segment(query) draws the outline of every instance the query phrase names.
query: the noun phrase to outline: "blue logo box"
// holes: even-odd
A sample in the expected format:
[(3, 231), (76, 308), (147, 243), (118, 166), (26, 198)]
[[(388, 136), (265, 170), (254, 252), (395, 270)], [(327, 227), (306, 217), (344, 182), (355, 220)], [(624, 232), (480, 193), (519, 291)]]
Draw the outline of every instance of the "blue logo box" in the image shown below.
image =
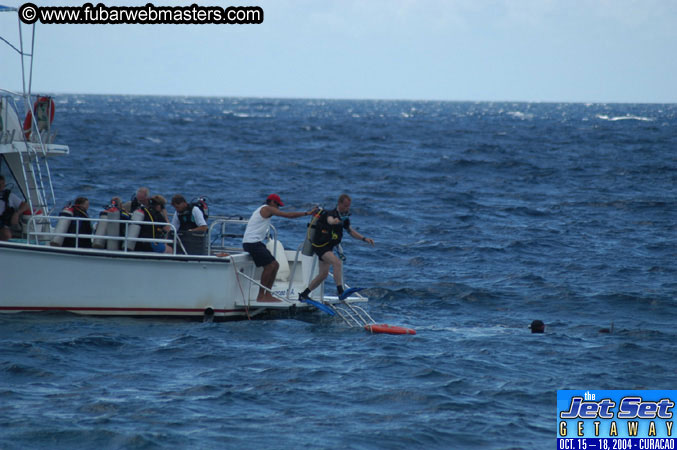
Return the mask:
[[(665, 439), (674, 444), (673, 439), (677, 434), (677, 429), (673, 429), (673, 419), (677, 397), (676, 390), (561, 390), (557, 394), (557, 433), (558, 441), (562, 438), (570, 439), (593, 438), (630, 439), (637, 444), (637, 448), (673, 448), (660, 445), (656, 447), (641, 445), (637, 439)], [(648, 444), (658, 444), (657, 440)]]

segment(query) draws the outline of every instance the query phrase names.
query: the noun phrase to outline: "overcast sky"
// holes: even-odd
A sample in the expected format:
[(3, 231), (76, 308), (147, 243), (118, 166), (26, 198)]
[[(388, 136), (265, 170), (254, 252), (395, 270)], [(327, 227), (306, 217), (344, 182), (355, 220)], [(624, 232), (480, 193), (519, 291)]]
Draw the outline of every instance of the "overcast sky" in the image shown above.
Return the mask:
[[(262, 0), (236, 3), (198, 1), (199, 5), (229, 6), (250, 5), (264, 8), (263, 25), (38, 25), (34, 90), (42, 92), (317, 98), (604, 102), (677, 102), (677, 0)], [(21, 88), (18, 75), (9, 71), (19, 59), (3, 47), (0, 53), (0, 87)], [(17, 43), (16, 15), (0, 14), (0, 36)], [(193, 2), (156, 1), (156, 5), (188, 5)], [(147, 2), (127, 1), (107, 5), (143, 5)], [(23, 2), (0, 0), (0, 4), (19, 7)], [(35, 4), (64, 5), (77, 3), (56, 1)]]

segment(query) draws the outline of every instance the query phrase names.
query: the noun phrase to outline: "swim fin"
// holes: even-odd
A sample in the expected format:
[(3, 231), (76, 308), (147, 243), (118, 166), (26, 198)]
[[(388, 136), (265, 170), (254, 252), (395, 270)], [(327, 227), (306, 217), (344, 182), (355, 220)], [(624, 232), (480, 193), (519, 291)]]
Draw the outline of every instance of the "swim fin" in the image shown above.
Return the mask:
[(308, 299), (299, 299), (300, 301), (305, 302), (317, 308), (318, 309), (323, 311), (330, 315), (335, 315), (335, 311), (330, 307), (326, 305), (311, 299), (307, 298)]
[(354, 287), (346, 290), (339, 296), (339, 300), (343, 301), (344, 300), (354, 293), (364, 290), (366, 288), (360, 288)]

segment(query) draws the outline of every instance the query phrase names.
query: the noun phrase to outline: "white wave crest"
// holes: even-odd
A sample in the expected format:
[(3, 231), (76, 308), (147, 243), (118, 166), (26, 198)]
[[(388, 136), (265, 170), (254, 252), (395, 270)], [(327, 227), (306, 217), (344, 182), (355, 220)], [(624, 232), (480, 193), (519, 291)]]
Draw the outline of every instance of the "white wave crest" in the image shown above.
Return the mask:
[(530, 113), (525, 113), (518, 111), (511, 111), (506, 113), (508, 114), (508, 115), (514, 118), (522, 120), (529, 120), (533, 119), (534, 115)]
[(653, 118), (638, 116), (629, 115), (612, 117), (605, 115), (598, 114), (596, 117), (599, 119), (603, 120), (612, 121), (629, 120), (646, 121), (654, 121), (655, 119)]

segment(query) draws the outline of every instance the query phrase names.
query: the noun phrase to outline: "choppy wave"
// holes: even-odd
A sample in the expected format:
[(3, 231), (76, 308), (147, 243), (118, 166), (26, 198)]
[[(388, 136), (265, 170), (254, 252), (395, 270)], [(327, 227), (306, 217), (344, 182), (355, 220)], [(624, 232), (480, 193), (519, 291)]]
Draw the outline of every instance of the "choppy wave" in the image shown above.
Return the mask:
[(601, 120), (612, 121), (634, 120), (639, 121), (651, 122), (655, 120), (655, 118), (638, 116), (629, 115), (619, 116), (611, 116), (600, 114), (599, 113), (596, 117)]

